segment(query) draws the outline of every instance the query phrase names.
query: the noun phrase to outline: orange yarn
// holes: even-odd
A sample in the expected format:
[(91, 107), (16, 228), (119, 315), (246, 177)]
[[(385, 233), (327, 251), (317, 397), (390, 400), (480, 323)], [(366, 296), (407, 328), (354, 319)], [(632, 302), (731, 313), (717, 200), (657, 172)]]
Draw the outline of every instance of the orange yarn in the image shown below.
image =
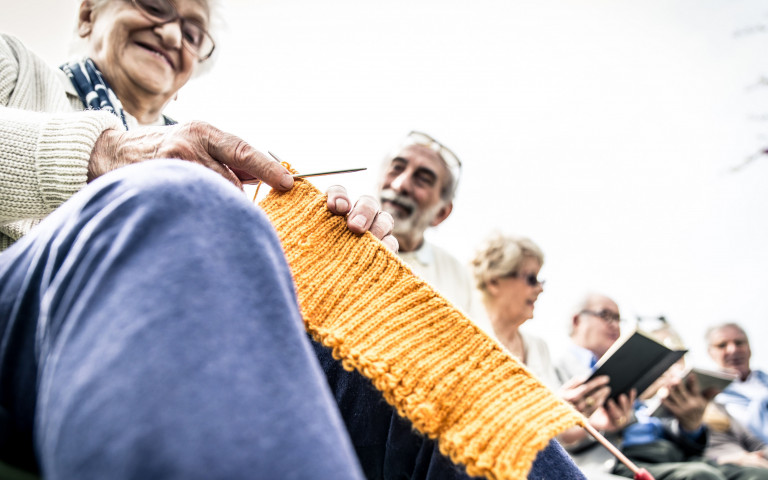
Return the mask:
[(498, 479), (525, 479), (538, 452), (559, 433), (587, 420), (536, 379), (529, 371), (431, 287), (412, 273), (407, 265), (369, 233), (360, 236), (349, 231), (343, 217), (331, 214), (326, 207), (326, 197), (307, 181), (297, 179), (294, 188), (284, 193), (272, 191), (260, 204), (276, 228), (292, 271), (306, 328), (317, 341), (328, 347), (347, 370), (355, 369), (368, 378), (390, 403), (421, 432), (437, 440), (441, 451), (457, 463), (463, 464), (470, 475)]

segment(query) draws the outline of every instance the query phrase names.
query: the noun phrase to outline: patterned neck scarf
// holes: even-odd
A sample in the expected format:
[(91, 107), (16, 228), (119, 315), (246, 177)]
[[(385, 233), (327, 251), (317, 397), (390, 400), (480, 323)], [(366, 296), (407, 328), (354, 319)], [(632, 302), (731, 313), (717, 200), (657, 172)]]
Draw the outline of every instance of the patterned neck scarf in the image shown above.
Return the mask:
[[(87, 108), (95, 110), (104, 110), (114, 114), (120, 119), (127, 129), (129, 128), (121, 102), (117, 97), (98, 69), (90, 58), (86, 58), (80, 61), (64, 64), (59, 67), (69, 78), (83, 103)], [(163, 114), (164, 125), (172, 125), (178, 123)]]

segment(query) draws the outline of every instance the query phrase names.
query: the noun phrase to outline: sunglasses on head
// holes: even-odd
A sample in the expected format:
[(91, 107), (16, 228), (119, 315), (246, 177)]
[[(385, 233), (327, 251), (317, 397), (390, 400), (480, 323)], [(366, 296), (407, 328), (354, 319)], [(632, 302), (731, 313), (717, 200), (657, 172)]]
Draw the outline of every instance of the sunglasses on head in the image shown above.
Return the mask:
[(427, 147), (437, 152), (449, 168), (453, 171), (457, 179), (461, 171), (462, 166), (461, 162), (456, 154), (442, 143), (425, 133), (415, 130), (410, 132), (406, 138), (405, 145), (415, 144)]

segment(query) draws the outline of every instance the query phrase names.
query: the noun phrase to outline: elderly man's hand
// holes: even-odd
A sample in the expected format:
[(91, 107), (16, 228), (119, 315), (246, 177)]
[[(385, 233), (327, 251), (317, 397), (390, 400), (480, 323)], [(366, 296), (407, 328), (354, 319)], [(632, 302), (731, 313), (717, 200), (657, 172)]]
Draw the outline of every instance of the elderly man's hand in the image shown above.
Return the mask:
[(697, 376), (693, 375), (689, 377), (687, 382), (683, 382), (679, 379), (674, 381), (667, 388), (667, 392), (661, 403), (678, 419), (681, 427), (686, 431), (695, 432), (702, 424), (702, 420), (708, 401), (701, 393), (699, 388)]
[(117, 168), (142, 161), (161, 158), (174, 158), (198, 163), (215, 171), (242, 190), (242, 181), (259, 179), (273, 188), (284, 191), (293, 187), (293, 177), (282, 165), (256, 150), (239, 137), (224, 132), (204, 122), (192, 122), (172, 126), (142, 128), (128, 131), (108, 130), (104, 131), (97, 141), (91, 153), (88, 176), (89, 181)]
[(610, 393), (609, 380), (608, 376), (603, 375), (595, 378), (587, 382), (582, 378), (573, 379), (566, 383), (562, 386), (559, 393), (562, 398), (573, 405), (576, 409), (587, 417), (589, 417), (599, 408), (603, 406)]
[(636, 397), (636, 392), (633, 388), (629, 394), (622, 394), (618, 396), (617, 401), (611, 399), (607, 400), (602, 408), (597, 410), (589, 419), (590, 423), (596, 428), (601, 431), (614, 432), (621, 430), (634, 421), (634, 404)]
[(347, 225), (350, 231), (361, 234), (368, 230), (377, 238), (383, 242), (385, 246), (394, 252), (398, 250), (399, 246), (395, 237), (391, 233), (395, 222), (389, 213), (381, 211), (378, 201), (373, 197), (365, 195), (360, 197), (352, 207), (345, 188), (336, 184), (327, 190), (327, 208), (333, 213), (339, 215), (347, 215)]

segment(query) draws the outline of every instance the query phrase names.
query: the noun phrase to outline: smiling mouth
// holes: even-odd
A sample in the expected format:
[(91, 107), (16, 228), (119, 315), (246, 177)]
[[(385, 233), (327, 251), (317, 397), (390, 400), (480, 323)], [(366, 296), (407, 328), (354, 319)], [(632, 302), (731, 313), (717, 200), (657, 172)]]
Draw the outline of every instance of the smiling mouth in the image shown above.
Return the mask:
[(151, 45), (141, 42), (135, 42), (138, 46), (164, 59), (167, 64), (173, 69), (175, 69), (174, 65), (167, 53)]
[(393, 200), (384, 200), (381, 202), (383, 207), (385, 205), (390, 205), (395, 207), (399, 211), (404, 212), (405, 216), (409, 216), (414, 210), (410, 207)]

